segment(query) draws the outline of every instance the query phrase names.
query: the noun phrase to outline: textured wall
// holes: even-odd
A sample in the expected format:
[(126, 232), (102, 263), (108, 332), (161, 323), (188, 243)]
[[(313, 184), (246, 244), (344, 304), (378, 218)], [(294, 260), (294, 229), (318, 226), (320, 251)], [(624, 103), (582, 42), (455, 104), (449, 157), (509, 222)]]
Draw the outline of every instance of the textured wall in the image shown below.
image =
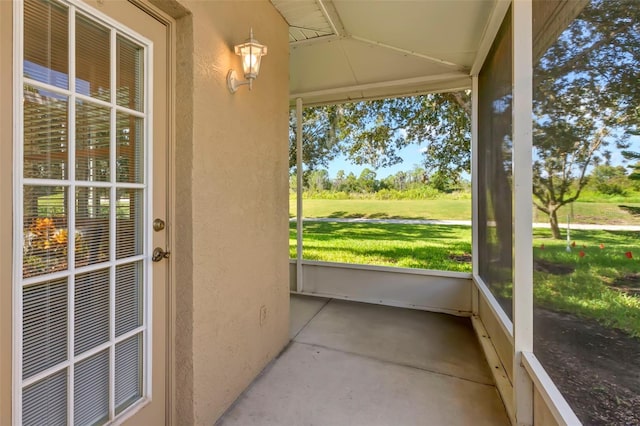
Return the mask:
[[(270, 360), (279, 353), (288, 339), (288, 27), (270, 3), (265, 1), (181, 1), (192, 14), (178, 21), (177, 78), (176, 211), (176, 398), (178, 423), (210, 424), (220, 416)], [(270, 48), (252, 91), (242, 86), (234, 96), (226, 89), (226, 73), (231, 68), (241, 70), (239, 58), (232, 53), (232, 46), (247, 39), (250, 27), (254, 29), (255, 37)]]
[(176, 76), (181, 78), (176, 78), (176, 117), (175, 174), (175, 239), (173, 245), (175, 275), (173, 285), (175, 321), (174, 330), (174, 385), (172, 398), (175, 402), (174, 424), (193, 424), (193, 266), (193, 239), (192, 209), (193, 129), (193, 20), (190, 14), (177, 21), (176, 28)]
[[(175, 404), (177, 424), (212, 424), (237, 397), (270, 360), (284, 347), (288, 339), (288, 44), (287, 25), (268, 1), (181, 1), (153, 0), (154, 4), (176, 17), (176, 138), (175, 153), (176, 239), (173, 250), (176, 274), (174, 307), (175, 323)], [(10, 418), (11, 366), (11, 202), (11, 132), (11, 2), (0, 1), (0, 83), (3, 95), (0, 99), (0, 189), (4, 202), (0, 204), (0, 333), (0, 425)], [(268, 45), (270, 53), (263, 60), (262, 71), (251, 92), (244, 86), (234, 96), (226, 89), (226, 74), (229, 68), (240, 70), (239, 58), (232, 53), (232, 46), (247, 38), (251, 26), (260, 41)]]

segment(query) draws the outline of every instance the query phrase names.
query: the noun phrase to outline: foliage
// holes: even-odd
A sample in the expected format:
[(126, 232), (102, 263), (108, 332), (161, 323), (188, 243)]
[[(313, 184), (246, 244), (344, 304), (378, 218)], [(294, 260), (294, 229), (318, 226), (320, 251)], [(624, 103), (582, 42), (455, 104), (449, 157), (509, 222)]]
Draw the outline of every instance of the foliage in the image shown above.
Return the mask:
[[(537, 209), (547, 215), (555, 238), (560, 238), (558, 223), (558, 209), (579, 199), (588, 182), (587, 176), (590, 168), (610, 159), (612, 155), (607, 149), (613, 146), (622, 151), (626, 158), (640, 162), (640, 153), (626, 150), (629, 146), (629, 135), (638, 134), (640, 94), (637, 71), (640, 67), (640, 32), (637, 25), (640, 10), (634, 0), (592, 0), (558, 37), (551, 33), (541, 37), (534, 47), (534, 146), (533, 183), (534, 203)], [(398, 151), (409, 144), (424, 145), (423, 166), (430, 186), (443, 193), (460, 188), (460, 173), (470, 171), (470, 92), (455, 92), (310, 108), (304, 110), (304, 161), (308, 170), (315, 170), (340, 154), (345, 155), (354, 164), (371, 166), (375, 169), (400, 163)], [(371, 192), (371, 186), (359, 187), (357, 176), (339, 176), (333, 189), (342, 192)], [(382, 181), (379, 189), (405, 190), (407, 176), (395, 175), (393, 179)], [(622, 179), (600, 186), (602, 192), (611, 195), (626, 193)], [(295, 132), (291, 132), (290, 151), (290, 167), (295, 166)], [(498, 188), (507, 188), (509, 176), (504, 174), (493, 182)], [(632, 179), (640, 178), (640, 168), (633, 168)], [(496, 213), (495, 218), (499, 229), (504, 221)], [(509, 167), (509, 158), (506, 154), (503, 164)], [(543, 44), (545, 40), (552, 40), (550, 45)], [(505, 247), (512, 246), (505, 239)]]
[(627, 194), (631, 188), (632, 190), (633, 182), (629, 180), (626, 173), (626, 169), (622, 166), (613, 166), (606, 164), (595, 167), (590, 175), (589, 186), (591, 186), (598, 192), (605, 195), (619, 195), (623, 196)]
[[(326, 107), (310, 107), (303, 110), (303, 120), (304, 126), (302, 135), (303, 155), (303, 163), (307, 170), (314, 170), (322, 166), (326, 168), (331, 160), (340, 152), (336, 131), (338, 119), (338, 106), (328, 106)], [(296, 115), (295, 110), (291, 110), (289, 122), (289, 164), (290, 170), (294, 170), (297, 163), (296, 152)]]
[[(319, 107), (311, 107), (303, 109), (303, 162), (307, 170), (313, 170), (326, 165), (339, 154), (343, 154), (354, 164), (367, 165), (375, 169), (400, 163), (402, 159), (396, 152), (410, 144), (424, 145), (424, 164), (429, 173), (437, 171), (456, 180), (462, 171), (468, 172), (470, 168), (470, 92), (455, 92), (343, 104)], [(295, 114), (292, 110), (290, 117), (289, 165), (292, 171), (296, 165)]]
[(326, 200), (425, 200), (433, 200), (446, 198), (459, 199), (470, 199), (470, 193), (466, 192), (458, 192), (442, 193), (429, 186), (422, 186), (400, 191), (393, 189), (384, 188), (377, 191), (369, 193), (326, 190), (317, 192), (309, 191), (303, 193), (303, 199)]
[[(331, 199), (366, 198), (385, 199), (415, 199), (424, 198), (429, 199), (436, 198), (445, 193), (453, 193), (466, 192), (470, 194), (470, 182), (461, 180), (454, 184), (454, 180), (437, 172), (428, 175), (424, 168), (416, 166), (408, 172), (400, 171), (395, 174), (380, 180), (377, 179), (376, 172), (365, 167), (357, 178), (352, 171), (347, 176), (343, 170), (339, 170), (334, 179), (330, 179), (327, 170), (319, 169), (306, 171), (303, 176), (303, 197), (309, 197)], [(297, 179), (296, 174), (290, 174), (290, 191), (296, 193)], [(338, 193), (338, 195), (333, 195), (329, 193)]]
[(360, 191), (367, 193), (372, 193), (376, 192), (378, 185), (376, 178), (376, 173), (368, 168), (364, 168), (357, 180), (357, 185)]
[[(621, 153), (626, 160), (635, 162), (628, 168), (632, 171), (629, 175), (629, 179), (637, 183), (640, 182), (640, 152), (636, 151), (627, 150), (623, 150)], [(640, 129), (636, 129), (630, 130), (629, 133), (635, 136), (640, 136)], [(636, 118), (640, 123), (640, 106), (637, 106), (635, 113)], [(640, 189), (640, 185), (634, 186), (638, 189)]]
[(534, 68), (534, 163), (533, 168), (535, 204), (539, 210), (549, 215), (553, 236), (560, 239), (556, 209), (578, 199), (587, 182), (587, 171), (591, 165), (599, 163), (601, 153), (606, 160), (610, 154), (604, 149), (614, 143), (619, 150), (628, 147), (629, 132), (634, 130), (638, 123), (635, 110), (640, 100), (637, 82), (637, 70), (640, 65), (640, 36), (636, 24), (640, 9), (624, 0), (607, 1), (593, 0), (541, 56)]
[(310, 171), (307, 176), (307, 186), (309, 191), (313, 193), (320, 192), (324, 191), (325, 189), (329, 189), (330, 185), (329, 176), (327, 171), (322, 169)]

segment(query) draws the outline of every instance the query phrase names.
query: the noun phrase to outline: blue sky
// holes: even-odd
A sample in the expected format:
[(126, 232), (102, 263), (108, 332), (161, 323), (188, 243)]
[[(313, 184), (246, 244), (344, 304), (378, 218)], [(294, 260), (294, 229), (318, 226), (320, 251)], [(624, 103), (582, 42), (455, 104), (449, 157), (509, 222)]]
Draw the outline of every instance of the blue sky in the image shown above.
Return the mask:
[[(382, 179), (399, 171), (408, 171), (412, 169), (416, 166), (422, 166), (422, 156), (421, 149), (424, 147), (417, 145), (410, 145), (398, 151), (398, 155), (403, 159), (403, 162), (390, 167), (375, 170), (378, 179)], [(352, 164), (346, 157), (341, 155), (329, 163), (328, 171), (331, 179), (335, 178), (336, 175), (339, 170), (344, 170), (347, 175), (352, 171), (357, 178), (364, 168), (373, 168), (367, 165), (361, 166)], [(611, 144), (608, 148), (612, 152), (611, 164), (615, 166), (619, 165), (628, 166), (629, 162), (625, 161), (621, 154), (620, 150), (615, 147), (615, 144)], [(640, 137), (636, 136), (632, 136), (629, 140), (631, 144), (629, 150), (636, 151), (640, 151)], [(463, 174), (462, 179), (469, 179), (469, 175)]]
[[(394, 174), (400, 171), (407, 171), (413, 169), (416, 165), (421, 166), (422, 162), (422, 155), (421, 151), (422, 147), (418, 145), (410, 145), (398, 151), (398, 156), (402, 158), (403, 162), (390, 167), (375, 169), (377, 179), (381, 179)], [(332, 161), (329, 165), (328, 170), (330, 178), (334, 178), (339, 170), (344, 170), (347, 176), (352, 171), (357, 178), (364, 168), (374, 169), (370, 166), (366, 165), (360, 166), (352, 164), (346, 157), (341, 155)]]

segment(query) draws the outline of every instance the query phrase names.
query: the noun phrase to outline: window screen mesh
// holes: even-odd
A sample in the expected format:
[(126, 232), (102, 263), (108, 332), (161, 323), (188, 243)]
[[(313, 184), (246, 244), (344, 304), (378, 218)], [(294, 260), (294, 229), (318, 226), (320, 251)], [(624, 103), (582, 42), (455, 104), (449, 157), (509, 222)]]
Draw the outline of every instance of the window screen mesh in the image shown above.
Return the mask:
[(507, 313), (511, 317), (512, 281), (512, 250), (513, 246), (512, 213), (512, 174), (511, 167), (512, 145), (512, 36), (511, 11), (509, 11), (500, 29), (479, 76), (479, 103), (478, 107), (479, 137), (478, 158), (479, 208), (478, 227), (479, 249), (479, 274)]

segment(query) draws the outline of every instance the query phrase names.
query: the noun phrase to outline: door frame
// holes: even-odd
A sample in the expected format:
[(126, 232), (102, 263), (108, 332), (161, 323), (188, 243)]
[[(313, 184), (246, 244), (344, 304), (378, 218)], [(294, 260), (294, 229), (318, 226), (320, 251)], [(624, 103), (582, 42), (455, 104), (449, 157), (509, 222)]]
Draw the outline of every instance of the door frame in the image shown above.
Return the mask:
[[(14, 269), (17, 245), (11, 236), (17, 220), (14, 216), (15, 201), (19, 198), (15, 161), (23, 161), (15, 157), (21, 150), (15, 150), (15, 140), (18, 124), (22, 123), (18, 114), (20, 110), (17, 103), (22, 97), (22, 88), (17, 86), (21, 80), (16, 74), (20, 65), (17, 58), (22, 57), (22, 34), (24, 27), (22, 19), (16, 21), (14, 17), (23, 10), (21, 6), (15, 7), (22, 0), (0, 1), (0, 16), (2, 43), (0, 47), (0, 75), (6, 76), (0, 80), (0, 140), (11, 139), (12, 143), (0, 143), (0, 157), (3, 165), (0, 169), (0, 198), (12, 201), (0, 203), (0, 281), (13, 284), (0, 286), (0, 345), (3, 349), (0, 353), (0, 418), (16, 418), (17, 413), (13, 412), (15, 392), (20, 383), (16, 367), (16, 335), (15, 312), (18, 294), (15, 290), (17, 273)], [(167, 105), (165, 129), (167, 137), (167, 162), (165, 168), (167, 186), (166, 213), (166, 227), (167, 250), (171, 250), (175, 240), (175, 154), (176, 136), (175, 132), (176, 32), (176, 20), (146, 0), (127, 0), (133, 5), (164, 25), (166, 29), (167, 45), (167, 88)], [(165, 290), (167, 303), (165, 310), (166, 332), (166, 348), (165, 399), (164, 404), (166, 424), (175, 424), (175, 383), (174, 376), (175, 344), (175, 269), (172, 262), (167, 262), (167, 280), (165, 289), (154, 288), (153, 291)], [(116, 422), (124, 421), (139, 410), (135, 409)], [(90, 4), (84, 0), (65, 0), (71, 3)], [(21, 22), (23, 26), (17, 26), (15, 22)], [(149, 332), (153, 329), (149, 323)], [(153, 190), (150, 182), (149, 191)]]
[(13, 191), (14, 183), (13, 160), (13, 113), (14, 107), (13, 92), (13, 63), (14, 59), (13, 50), (14, 39), (13, 16), (13, 1), (0, 1), (0, 95), (0, 152), (0, 196), (3, 201), (0, 205), (0, 284), (0, 341), (0, 419), (12, 419), (13, 393), (13, 295), (13, 237)]
[[(172, 251), (175, 246), (176, 236), (176, 207), (175, 203), (176, 185), (176, 169), (175, 158), (176, 136), (176, 115), (175, 111), (176, 87), (176, 20), (166, 12), (153, 5), (147, 0), (127, 0), (132, 4), (157, 20), (166, 27), (167, 45), (167, 108), (166, 115), (168, 119), (166, 124), (167, 142), (167, 162), (166, 166), (167, 192), (167, 220), (166, 251)], [(176, 398), (175, 373), (175, 358), (176, 290), (176, 269), (170, 258), (168, 264), (166, 295), (166, 338), (165, 417), (167, 425), (178, 424), (176, 416), (175, 404)]]
[[(176, 115), (175, 111), (176, 87), (176, 20), (165, 11), (145, 0), (127, 0), (132, 4), (157, 20), (166, 27), (167, 45), (167, 106), (166, 117), (168, 117), (166, 125), (167, 141), (167, 158), (166, 171), (167, 186), (166, 251), (173, 251), (176, 239), (176, 207), (175, 203), (176, 185), (176, 166), (175, 162), (176, 132)], [(166, 310), (165, 314), (166, 326), (166, 340), (165, 413), (165, 420), (167, 425), (178, 424), (176, 416), (175, 404), (176, 398), (175, 373), (175, 353), (176, 295), (176, 269), (171, 259), (167, 259), (167, 265)]]

